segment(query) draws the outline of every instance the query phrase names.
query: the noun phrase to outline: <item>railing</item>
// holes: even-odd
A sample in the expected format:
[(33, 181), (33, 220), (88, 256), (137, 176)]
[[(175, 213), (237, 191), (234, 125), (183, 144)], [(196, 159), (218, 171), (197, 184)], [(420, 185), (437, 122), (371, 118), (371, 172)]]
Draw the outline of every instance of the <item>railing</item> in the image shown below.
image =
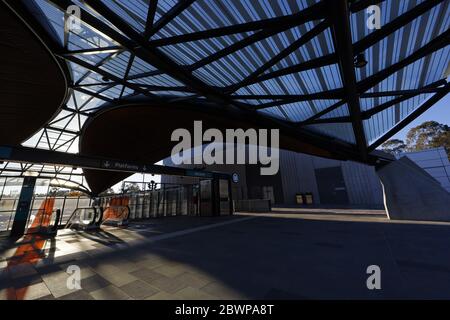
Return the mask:
[[(59, 208), (61, 215), (59, 223), (65, 224), (73, 212), (80, 207), (90, 207), (93, 201), (87, 197), (73, 197), (65, 196), (63, 197), (54, 197), (54, 203), (51, 210), (52, 210), (54, 216), (56, 212)], [(5, 232), (11, 230), (18, 202), (18, 198), (9, 198), (3, 197), (0, 202), (0, 232)], [(44, 202), (53, 197), (42, 197), (36, 196), (32, 199), (30, 211), (27, 223), (27, 227), (31, 227), (34, 220), (33, 217), (39, 216), (42, 217), (45, 215), (37, 215), (42, 210), (41, 207)]]
[(0, 232), (10, 231), (12, 227), (13, 217), (15, 213), (15, 210), (2, 210), (4, 211), (0, 211)]
[(54, 209), (49, 212), (45, 209), (38, 209), (36, 210), (30, 210), (33, 212), (29, 215), (26, 227), (25, 234), (43, 233), (47, 234), (51, 232), (55, 232), (60, 224), (61, 220), (61, 213), (60, 209)]
[[(129, 219), (133, 220), (184, 215), (185, 216), (195, 216), (199, 214), (199, 200), (194, 185), (180, 185), (174, 186), (164, 187), (158, 190), (123, 194), (102, 197), (96, 205), (104, 208), (117, 205), (124, 205), (130, 208)], [(88, 208), (93, 206), (92, 198), (84, 197), (71, 197), (67, 196), (53, 197), (42, 197), (36, 196), (32, 198), (30, 212), (27, 224), (27, 229), (32, 226), (35, 217), (40, 217), (42, 220), (45, 215), (38, 213), (42, 210), (41, 206), (50, 198), (53, 202), (48, 210), (52, 210), (54, 215), (56, 210), (60, 210), (60, 218), (59, 225), (63, 226), (67, 223), (73, 213), (79, 208)], [(0, 232), (10, 231), (13, 223), (18, 201), (17, 197), (13, 198), (3, 198), (0, 202)], [(114, 203), (118, 199), (122, 199), (124, 203)], [(230, 210), (223, 210), (227, 212)]]
[[(194, 195), (193, 185), (182, 185), (182, 186), (162, 188), (154, 191), (139, 192), (133, 193), (128, 193), (121, 196), (114, 196), (102, 198), (100, 205), (105, 208), (109, 206), (120, 205), (127, 205), (130, 209), (130, 220), (134, 220), (182, 215), (187, 216), (187, 215), (192, 216), (198, 215), (198, 199)], [(125, 201), (118, 203), (114, 203), (113, 199), (117, 199), (119, 197), (123, 198)]]

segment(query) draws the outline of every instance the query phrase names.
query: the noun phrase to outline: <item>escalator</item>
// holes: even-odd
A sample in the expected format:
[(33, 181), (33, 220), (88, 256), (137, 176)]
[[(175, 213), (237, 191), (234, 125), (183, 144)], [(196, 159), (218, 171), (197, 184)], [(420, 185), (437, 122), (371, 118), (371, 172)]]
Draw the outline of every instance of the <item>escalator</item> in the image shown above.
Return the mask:
[(103, 225), (119, 227), (127, 226), (129, 222), (130, 210), (129, 206), (109, 206), (104, 209), (98, 206), (96, 207), (77, 208), (72, 214), (68, 220), (65, 229), (79, 230), (84, 231), (98, 230)]
[(64, 229), (81, 230), (85, 231), (90, 230), (94, 230), (99, 229), (103, 219), (103, 209), (100, 207), (89, 207), (85, 208), (78, 208), (72, 213), (67, 222)]

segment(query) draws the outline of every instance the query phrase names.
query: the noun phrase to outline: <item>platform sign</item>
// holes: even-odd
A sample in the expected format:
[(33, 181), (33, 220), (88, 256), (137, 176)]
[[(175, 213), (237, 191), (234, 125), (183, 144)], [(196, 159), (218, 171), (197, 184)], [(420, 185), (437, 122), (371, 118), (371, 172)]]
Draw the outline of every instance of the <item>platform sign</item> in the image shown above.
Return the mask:
[(127, 163), (126, 162), (110, 161), (105, 161), (102, 163), (102, 167), (106, 169), (117, 170), (127, 170), (134, 171), (138, 172), (143, 170), (141, 169), (139, 165)]

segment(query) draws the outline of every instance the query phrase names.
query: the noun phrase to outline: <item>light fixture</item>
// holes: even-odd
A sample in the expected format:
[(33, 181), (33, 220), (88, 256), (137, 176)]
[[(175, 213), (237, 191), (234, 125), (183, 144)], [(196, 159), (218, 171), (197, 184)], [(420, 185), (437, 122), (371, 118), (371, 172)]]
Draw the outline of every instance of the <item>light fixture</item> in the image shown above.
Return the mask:
[(367, 64), (368, 63), (366, 59), (364, 54), (362, 53), (361, 53), (357, 55), (354, 60), (354, 64), (355, 68), (364, 68)]

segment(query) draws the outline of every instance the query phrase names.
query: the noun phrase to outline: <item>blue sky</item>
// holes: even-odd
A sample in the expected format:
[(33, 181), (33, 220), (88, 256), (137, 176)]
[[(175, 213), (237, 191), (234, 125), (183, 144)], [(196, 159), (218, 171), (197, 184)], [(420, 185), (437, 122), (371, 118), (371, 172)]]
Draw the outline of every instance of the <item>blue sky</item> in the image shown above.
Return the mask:
[(393, 138), (405, 140), (406, 139), (406, 135), (410, 129), (426, 121), (434, 120), (440, 123), (450, 125), (450, 93), (448, 95), (432, 107), (426, 112), (420, 116), (414, 121), (407, 126), (393, 137)]

